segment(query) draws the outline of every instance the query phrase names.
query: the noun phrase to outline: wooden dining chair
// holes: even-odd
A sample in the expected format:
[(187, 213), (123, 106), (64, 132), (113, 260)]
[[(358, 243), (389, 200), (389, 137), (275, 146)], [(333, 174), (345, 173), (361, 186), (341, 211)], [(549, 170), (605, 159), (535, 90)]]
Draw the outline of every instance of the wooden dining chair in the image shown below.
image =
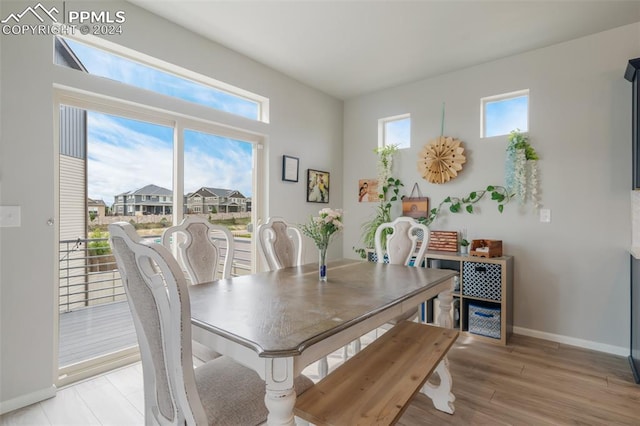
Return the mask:
[[(122, 280), (132, 314), (142, 359), (145, 405), (145, 424), (176, 425), (256, 425), (266, 421), (268, 412), (264, 402), (265, 394), (265, 383), (256, 372), (234, 362), (230, 358), (222, 356), (194, 369), (191, 346), (191, 318), (189, 293), (185, 276), (176, 260), (164, 246), (153, 242), (143, 242), (128, 222), (109, 224), (110, 242)], [(300, 394), (313, 384), (306, 376), (299, 376), (294, 383), (296, 393)]]
[[(176, 257), (186, 272), (191, 284), (196, 284), (221, 279), (230, 278), (235, 249), (234, 237), (226, 226), (210, 224), (206, 219), (190, 215), (179, 224), (168, 228), (162, 233), (162, 244), (171, 251), (175, 250)], [(224, 265), (219, 275), (219, 268), (220, 264)]]
[[(376, 230), (374, 237), (377, 262), (403, 265), (417, 267), (421, 267), (428, 247), (429, 233), (429, 228), (410, 217), (402, 216), (390, 222), (381, 224)], [(388, 324), (393, 325), (400, 321), (418, 317), (419, 311), (419, 306), (415, 309), (408, 312), (391, 320)], [(383, 235), (387, 237), (384, 245), (383, 243)]]
[(302, 264), (303, 247), (302, 244), (302, 235), (298, 228), (288, 223), (282, 217), (271, 217), (264, 223), (259, 225), (256, 230), (258, 245), (264, 259), (268, 266), (269, 270), (276, 270)]
[[(214, 280), (230, 278), (233, 260), (235, 253), (235, 242), (232, 234), (226, 226), (212, 224), (204, 218), (190, 215), (179, 224), (168, 228), (162, 234), (162, 244), (172, 252), (186, 273), (190, 284), (197, 284)], [(198, 342), (193, 341), (193, 351), (197, 358), (205, 362), (221, 355)]]

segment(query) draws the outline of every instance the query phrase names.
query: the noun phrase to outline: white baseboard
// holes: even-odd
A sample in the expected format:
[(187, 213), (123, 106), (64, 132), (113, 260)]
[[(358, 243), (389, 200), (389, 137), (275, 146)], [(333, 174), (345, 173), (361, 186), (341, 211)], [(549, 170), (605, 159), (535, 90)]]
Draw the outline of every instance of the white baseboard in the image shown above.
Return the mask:
[(57, 389), (55, 385), (50, 386), (52, 387), (33, 392), (29, 394), (23, 395), (13, 399), (5, 401), (0, 401), (0, 415), (16, 410), (41, 401), (47, 399), (54, 397)]
[(514, 326), (513, 329), (513, 333), (542, 339), (555, 342), (597, 351), (625, 357), (630, 354), (630, 349), (627, 347), (622, 347), (595, 342), (562, 335), (560, 335)]

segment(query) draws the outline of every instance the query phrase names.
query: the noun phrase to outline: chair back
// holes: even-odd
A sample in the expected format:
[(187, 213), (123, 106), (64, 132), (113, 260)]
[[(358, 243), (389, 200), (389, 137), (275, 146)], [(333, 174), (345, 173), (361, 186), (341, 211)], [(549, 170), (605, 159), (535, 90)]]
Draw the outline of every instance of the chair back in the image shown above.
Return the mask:
[(283, 219), (279, 217), (270, 217), (266, 222), (258, 226), (256, 234), (257, 234), (258, 246), (270, 270), (276, 270), (288, 267), (300, 265), (302, 262), (302, 236), (299, 230), (294, 226), (289, 224)]
[[(401, 216), (395, 219), (394, 221), (381, 224), (376, 230), (375, 235), (375, 247), (378, 263), (385, 263), (385, 253), (389, 264), (401, 264), (409, 266), (421, 266), (428, 246), (429, 234), (429, 228), (410, 217)], [(383, 248), (382, 235), (390, 228), (394, 233), (386, 235), (386, 244)]]
[(132, 226), (126, 222), (117, 222), (109, 225), (110, 241), (132, 314), (140, 349), (143, 369), (145, 406), (145, 423), (150, 424), (153, 417), (161, 425), (196, 425), (207, 424), (207, 417), (197, 390), (192, 358), (191, 339), (190, 304), (186, 279), (176, 260), (166, 248), (157, 243), (142, 241)]
[[(215, 280), (230, 278), (233, 260), (235, 253), (235, 242), (232, 234), (226, 227), (209, 223), (207, 219), (191, 216), (186, 218), (178, 225), (167, 228), (162, 234), (162, 244), (171, 251), (175, 250), (176, 257), (183, 267), (192, 285)], [(218, 275), (219, 267), (222, 262), (223, 266), (220, 277)]]

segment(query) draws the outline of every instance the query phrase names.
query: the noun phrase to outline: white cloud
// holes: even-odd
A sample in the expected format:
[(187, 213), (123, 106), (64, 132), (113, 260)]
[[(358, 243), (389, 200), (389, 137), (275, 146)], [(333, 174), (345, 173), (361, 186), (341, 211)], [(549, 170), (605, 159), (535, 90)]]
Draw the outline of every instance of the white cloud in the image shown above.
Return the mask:
[(88, 156), (88, 194), (90, 198), (102, 199), (108, 204), (112, 204), (114, 195), (124, 192), (137, 189), (148, 184), (153, 184), (171, 189), (172, 183), (172, 141), (163, 141), (157, 138), (137, 131), (108, 116), (100, 114), (91, 114), (88, 121), (89, 129)]
[(244, 142), (231, 141), (223, 138), (209, 138), (210, 143), (215, 143), (215, 147), (209, 144), (190, 144), (188, 139), (185, 143), (185, 192), (192, 192), (204, 186), (239, 190), (246, 196), (252, 196), (252, 154), (239, 146)]

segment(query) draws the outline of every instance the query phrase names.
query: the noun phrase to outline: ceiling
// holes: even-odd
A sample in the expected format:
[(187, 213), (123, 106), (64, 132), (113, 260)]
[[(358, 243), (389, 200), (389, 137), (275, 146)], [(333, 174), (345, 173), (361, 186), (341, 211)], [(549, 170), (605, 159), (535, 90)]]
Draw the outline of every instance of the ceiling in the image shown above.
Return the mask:
[(341, 99), (346, 99), (370, 92), (422, 79), (640, 21), (640, 1), (557, 0), (553, 1), (434, 1), (369, 1), (363, 0), (317, 1), (184, 1), (128, 0), (137, 5), (313, 87)]

